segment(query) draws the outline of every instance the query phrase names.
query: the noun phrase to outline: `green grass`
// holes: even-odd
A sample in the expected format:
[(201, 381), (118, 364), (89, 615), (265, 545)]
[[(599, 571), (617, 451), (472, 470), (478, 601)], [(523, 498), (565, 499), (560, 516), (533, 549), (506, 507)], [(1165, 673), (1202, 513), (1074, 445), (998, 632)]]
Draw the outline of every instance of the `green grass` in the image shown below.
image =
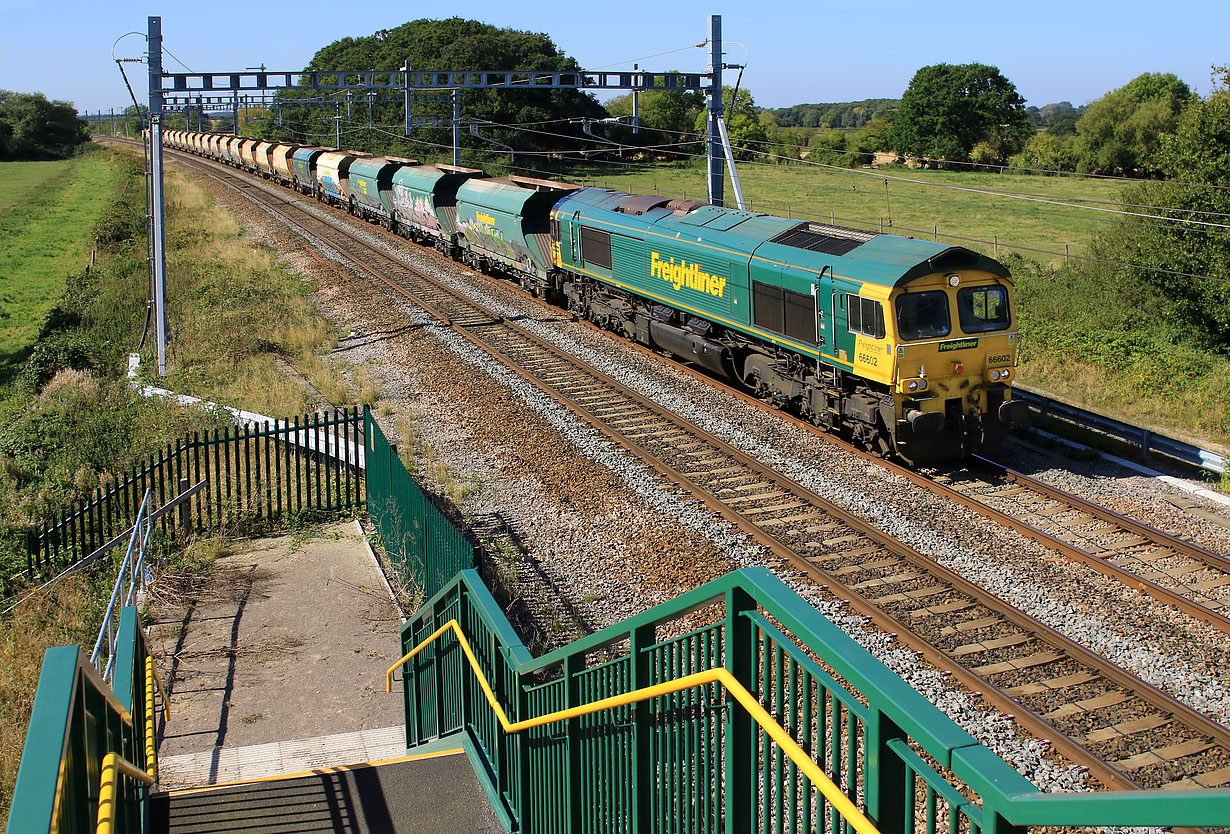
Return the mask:
[(0, 162), (0, 276), (4, 279), (0, 286), (0, 367), (22, 357), (35, 340), (47, 314), (64, 290), (67, 275), (79, 273), (88, 261), (94, 225), (112, 201), (118, 172), (110, 153), (94, 151), (69, 160), (57, 162)]
[(1230, 435), (1230, 402), (1225, 393), (1230, 387), (1230, 360), (1195, 339), (1182, 325), (1155, 314), (1166, 302), (1148, 281), (1128, 282), (1117, 280), (1113, 271), (1089, 263), (1054, 271), (1013, 257), (1008, 263), (1016, 280), (1016, 300), (1024, 336), (1018, 380), (1045, 390), (1060, 399), (1138, 425), (1158, 428), (1165, 433), (1199, 445), (1226, 448)]
[[(1114, 180), (958, 171), (915, 170), (899, 167), (835, 171), (817, 168), (739, 163), (738, 170), (748, 207), (769, 213), (925, 238), (956, 243), (994, 255), (998, 238), (1000, 256), (1016, 247), (1041, 251), (1025, 253), (1045, 263), (1061, 263), (1066, 249), (1072, 256), (1083, 252), (1093, 234), (1105, 226), (1115, 215), (1016, 198), (1028, 196), (1065, 203), (1087, 200), (1115, 201), (1125, 184)], [(705, 199), (705, 171), (694, 164), (635, 167), (602, 166), (575, 169), (566, 177), (575, 182), (633, 192)], [(725, 192), (727, 205), (734, 206), (733, 190), (727, 177)], [(981, 194), (976, 190), (990, 190), (1012, 194)]]
[[(32, 355), (0, 376), (0, 601), (26, 592), (25, 530), (40, 519), (52, 517), (140, 459), (163, 448), (187, 432), (218, 428), (220, 417), (163, 400), (142, 398), (126, 385), (124, 356), (136, 347), (144, 322), (148, 285), (145, 230), (145, 192), (140, 153), (99, 151), (62, 165), (9, 166), (2, 193), (10, 212), (0, 212), (0, 257), (8, 258), (15, 241), (67, 247), (81, 241), (80, 253), (65, 260), (54, 287), (47, 286), (31, 333)], [(302, 378), (338, 401), (353, 401), (351, 388), (328, 357), (336, 342), (331, 327), (310, 306), (311, 283), (288, 272), (269, 248), (254, 242), (205, 190), (180, 175), (167, 172), (169, 315), (172, 328), (169, 387), (281, 416), (301, 413), (315, 403)], [(8, 809), (45, 647), (92, 640), (110, 591), (106, 572), (84, 571), (55, 584), (0, 622), (0, 820)], [(170, 559), (172, 571), (204, 569), (224, 545), (212, 539)], [(84, 274), (85, 254), (97, 235), (98, 257), (94, 270)], [(355, 389), (376, 397), (375, 383), (356, 373)], [(142, 369), (151, 374), (155, 362), (147, 339)], [(99, 204), (90, 219), (83, 209), (92, 196)], [(52, 233), (66, 225), (62, 243)], [(250, 723), (261, 719), (257, 712), (243, 718)], [(42, 195), (51, 182), (52, 198)]]

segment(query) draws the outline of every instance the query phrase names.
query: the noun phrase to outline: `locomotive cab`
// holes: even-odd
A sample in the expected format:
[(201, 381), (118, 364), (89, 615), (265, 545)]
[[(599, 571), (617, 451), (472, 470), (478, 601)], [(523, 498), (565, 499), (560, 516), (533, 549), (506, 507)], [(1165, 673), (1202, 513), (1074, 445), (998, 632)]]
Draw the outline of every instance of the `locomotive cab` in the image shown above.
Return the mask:
[(1015, 324), (1010, 277), (982, 270), (967, 269), (932, 273), (907, 282), (893, 290), (886, 301), (890, 316), (887, 350), (892, 352), (891, 371), (886, 380), (892, 390), (894, 442), (898, 454), (913, 462), (992, 448), (999, 444), (1009, 428), (1023, 419), (1022, 404), (1010, 399), (1020, 340)]

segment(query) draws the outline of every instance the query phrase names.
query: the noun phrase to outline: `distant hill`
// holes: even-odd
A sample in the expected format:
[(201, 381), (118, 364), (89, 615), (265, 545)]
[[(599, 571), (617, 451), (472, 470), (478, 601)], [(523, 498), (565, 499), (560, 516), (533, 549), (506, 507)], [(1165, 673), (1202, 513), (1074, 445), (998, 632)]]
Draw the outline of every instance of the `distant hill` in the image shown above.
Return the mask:
[(900, 99), (869, 99), (855, 102), (801, 104), (785, 108), (769, 109), (779, 127), (788, 127), (857, 128), (863, 126), (874, 117), (895, 109), (900, 106)]

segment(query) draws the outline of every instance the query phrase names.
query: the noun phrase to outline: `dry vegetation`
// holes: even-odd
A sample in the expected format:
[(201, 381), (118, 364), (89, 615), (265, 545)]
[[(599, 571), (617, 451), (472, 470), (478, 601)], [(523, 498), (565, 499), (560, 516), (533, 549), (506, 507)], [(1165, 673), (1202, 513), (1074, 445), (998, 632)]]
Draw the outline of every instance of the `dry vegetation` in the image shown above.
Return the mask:
[[(98, 158), (116, 167), (118, 188), (108, 196), (113, 205), (93, 231), (101, 239), (99, 264), (88, 276), (73, 276), (47, 322), (30, 362), (16, 367), (0, 391), (0, 597), (15, 598), (26, 592), (23, 530), (46, 512), (92, 490), (108, 475), (187, 431), (214, 427), (216, 416), (138, 397), (125, 383), (123, 356), (137, 344), (144, 321), (146, 292), (143, 190), (140, 171), (126, 153), (98, 153)], [(324, 400), (335, 405), (374, 400), (380, 393), (373, 377), (330, 357), (337, 335), (312, 306), (313, 283), (283, 266), (270, 246), (254, 241), (205, 189), (172, 171), (167, 180), (169, 319), (172, 331), (168, 378), (160, 384), (177, 391), (279, 417), (315, 410)], [(44, 650), (56, 645), (92, 646), (111, 585), (105, 576), (97, 574), (64, 579), (21, 605), (11, 617), (0, 620), (0, 814), (7, 815)], [(160, 594), (171, 594), (208, 566), (225, 545), (214, 539), (167, 556), (174, 568)], [(147, 375), (156, 367), (148, 338), (141, 367)]]

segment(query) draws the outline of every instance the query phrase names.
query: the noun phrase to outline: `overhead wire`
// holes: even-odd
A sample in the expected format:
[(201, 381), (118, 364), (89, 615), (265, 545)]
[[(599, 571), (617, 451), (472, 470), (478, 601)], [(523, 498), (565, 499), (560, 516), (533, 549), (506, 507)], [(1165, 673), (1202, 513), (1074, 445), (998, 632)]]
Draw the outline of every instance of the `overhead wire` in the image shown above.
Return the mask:
[[(1111, 205), (1121, 206), (1126, 204), (1092, 199), (1057, 200), (1044, 195), (956, 185), (876, 172), (865, 172), (768, 153), (740, 145), (739, 149), (789, 163), (785, 165), (752, 160), (743, 163), (768, 167), (802, 170), (815, 169), (829, 171), (843, 175), (882, 180), (887, 185), (889, 181), (925, 187), (937, 187), (962, 192), (1025, 202), (1042, 206), (1054, 206), (1082, 212), (1100, 212), (1106, 214), (1108, 222), (1126, 222), (1139, 227), (1172, 228), (1177, 224), (1194, 227), (1196, 231), (1218, 236), (1224, 236), (1230, 228), (1229, 224), (1103, 207)], [(1223, 280), (1215, 277), (1109, 261), (999, 242), (945, 235), (945, 237), (1045, 254), (1060, 257), (1089, 260), (1187, 277)], [(620, 150), (653, 150), (683, 158), (701, 158), (703, 154), (689, 153), (677, 149), (703, 141), (701, 137), (655, 146), (629, 145), (612, 141)], [(582, 137), (536, 129), (530, 125), (567, 123), (569, 118), (522, 123), (487, 123), (493, 127), (585, 142)], [(516, 151), (524, 156), (537, 155), (580, 155), (588, 161), (630, 166), (637, 164), (590, 158), (594, 154), (599, 154), (608, 148), (593, 149), (556, 149), (549, 151)], [(1211, 217), (1228, 217), (1227, 213), (1192, 210), (1184, 212)], [(1157, 211), (1177, 211), (1169, 207), (1129, 204), (1132, 208), (1145, 208)], [(451, 150), (451, 146), (410, 138), (409, 140), (428, 146)], [(1061, 216), (1100, 220), (1105, 218), (1076, 214), (1060, 213)], [(786, 146), (781, 143), (752, 140), (749, 144)], [(696, 135), (680, 131), (664, 130), (660, 132), (690, 137)], [(483, 148), (482, 153), (502, 156), (506, 152)], [(380, 132), (403, 139), (407, 138), (381, 128)], [(1114, 221), (1120, 217), (1135, 218), (1128, 221)], [(1142, 221), (1164, 221), (1159, 224)], [(898, 230), (911, 231), (897, 225)], [(853, 221), (868, 225), (866, 221)], [(932, 200), (943, 198), (925, 197)]]
[[(1104, 207), (1084, 200), (1073, 202), (1058, 200), (1042, 195), (937, 182), (881, 172), (857, 171), (839, 166), (771, 154), (737, 144), (734, 149), (753, 153), (792, 164), (767, 163), (755, 160), (744, 160), (743, 164), (771, 167), (775, 169), (804, 169), (813, 168), (862, 179), (887, 180), (926, 187), (933, 187), (1027, 202), (1059, 206), (1083, 211), (1102, 212), (1110, 215), (1134, 217), (1222, 229), (1230, 229), (1230, 224), (1171, 217)], [(1196, 210), (1173, 209), (1166, 206), (1134, 205), (1138, 207), (1162, 211), (1179, 211), (1213, 217), (1230, 217), (1227, 213)], [(560, 137), (566, 134), (527, 128), (515, 128), (511, 125), (495, 123), (499, 127), (522, 130), (543, 135)], [(696, 135), (681, 131), (665, 130), (660, 132), (686, 136)], [(704, 158), (703, 154), (681, 154), (699, 159)], [(635, 145), (620, 145), (628, 149), (641, 148)], [(696, 139), (682, 144), (693, 144), (704, 139)]]
[[(940, 235), (947, 240), (991, 246), (1073, 260), (1125, 268), (1146, 272), (1221, 283), (1230, 283), (1230, 278), (1135, 264), (1128, 262), (1030, 247), (999, 240), (991, 240), (948, 234)], [(379, 133), (411, 143), (443, 150), (453, 151), (452, 145), (405, 136), (388, 129), (396, 125), (374, 125), (370, 127), (359, 125), (343, 130), (344, 134), (371, 132)], [(526, 156), (573, 154), (584, 152), (571, 149), (557, 149), (548, 151), (515, 150), (516, 154)], [(466, 153), (502, 157), (508, 152), (502, 149), (478, 147), (465, 149)], [(548, 176), (558, 176), (558, 172), (514, 164), (509, 166), (513, 170)], [(874, 226), (878, 224), (864, 220), (840, 217), (830, 214), (828, 219), (865, 226)], [(930, 231), (899, 226), (891, 226), (894, 232), (911, 232), (926, 234)], [(806, 212), (792, 212), (792, 216), (825, 220), (822, 215)], [(611, 162), (624, 167), (653, 167), (637, 163)], [(573, 139), (577, 137), (540, 131), (527, 131)], [(335, 136), (335, 133), (316, 134), (293, 131), (306, 136)], [(668, 150), (665, 152), (690, 157), (701, 156)], [(675, 144), (678, 145), (696, 144), (700, 138)], [(491, 126), (507, 128), (512, 126), (489, 122)], [(642, 146), (625, 146), (629, 148), (639, 148)], [(603, 152), (601, 148), (590, 153)], [(1210, 231), (1211, 234), (1225, 234)]]

